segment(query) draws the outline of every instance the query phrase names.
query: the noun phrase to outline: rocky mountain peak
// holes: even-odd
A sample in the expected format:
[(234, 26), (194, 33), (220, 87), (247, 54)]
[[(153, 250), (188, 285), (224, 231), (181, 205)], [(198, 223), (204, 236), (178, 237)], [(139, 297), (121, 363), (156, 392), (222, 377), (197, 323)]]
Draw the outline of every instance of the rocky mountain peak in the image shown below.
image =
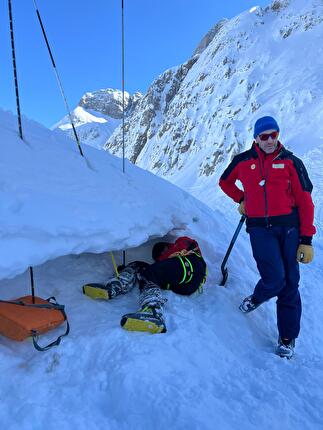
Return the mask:
[[(122, 117), (123, 103), (121, 90), (108, 88), (92, 92), (88, 92), (84, 94), (76, 108), (72, 112), (72, 117), (74, 125), (81, 142), (97, 148), (102, 148), (113, 132), (120, 124)], [(125, 91), (125, 116), (131, 115), (133, 111), (142, 97), (141, 93), (137, 92), (132, 95)], [(70, 121), (68, 114), (51, 128), (58, 129), (66, 134), (73, 139), (75, 138)]]
[(200, 55), (208, 46), (215, 36), (221, 29), (229, 20), (227, 19), (222, 19), (213, 27), (212, 27), (202, 39), (199, 43), (193, 54), (193, 56), (198, 55)]
[[(101, 89), (97, 91), (85, 93), (79, 102), (79, 106), (87, 110), (93, 110), (108, 116), (115, 119), (121, 119), (122, 117), (123, 102), (122, 91), (117, 89), (106, 88), (108, 89)], [(125, 111), (133, 109), (135, 105), (142, 96), (138, 91), (131, 97), (128, 92), (125, 92), (124, 102), (125, 104)]]

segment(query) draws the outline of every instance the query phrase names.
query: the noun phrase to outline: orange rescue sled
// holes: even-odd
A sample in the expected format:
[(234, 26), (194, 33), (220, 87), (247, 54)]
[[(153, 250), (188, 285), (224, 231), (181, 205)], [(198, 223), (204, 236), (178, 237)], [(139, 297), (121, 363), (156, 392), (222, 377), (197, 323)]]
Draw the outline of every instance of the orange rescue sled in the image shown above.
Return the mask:
[[(69, 332), (69, 326), (63, 305), (59, 305), (53, 296), (47, 300), (34, 296), (30, 295), (7, 301), (5, 300), (0, 300), (0, 334), (14, 340), (21, 341), (31, 336), (36, 349), (40, 351), (45, 351), (52, 347), (59, 344), (62, 337), (66, 336)], [(59, 336), (55, 341), (42, 348), (38, 343), (38, 336), (62, 324), (65, 320), (67, 325), (66, 331), (63, 335)]]

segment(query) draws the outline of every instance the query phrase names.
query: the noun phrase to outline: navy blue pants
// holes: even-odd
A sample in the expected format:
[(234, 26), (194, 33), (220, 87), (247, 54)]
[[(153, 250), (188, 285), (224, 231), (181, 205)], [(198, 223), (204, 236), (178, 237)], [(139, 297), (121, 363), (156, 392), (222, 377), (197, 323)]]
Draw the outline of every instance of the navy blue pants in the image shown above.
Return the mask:
[(299, 266), (296, 257), (297, 249), (299, 245), (299, 229), (295, 227), (277, 226), (267, 228), (261, 227), (249, 227), (248, 231), (250, 238), (253, 253), (261, 278), (257, 284), (253, 294), (253, 298), (256, 303), (261, 303), (267, 301), (273, 297), (277, 297), (277, 323), (280, 337), (291, 339), (297, 338), (300, 330), (301, 308), (301, 301), (298, 288), (300, 276), (299, 271)]

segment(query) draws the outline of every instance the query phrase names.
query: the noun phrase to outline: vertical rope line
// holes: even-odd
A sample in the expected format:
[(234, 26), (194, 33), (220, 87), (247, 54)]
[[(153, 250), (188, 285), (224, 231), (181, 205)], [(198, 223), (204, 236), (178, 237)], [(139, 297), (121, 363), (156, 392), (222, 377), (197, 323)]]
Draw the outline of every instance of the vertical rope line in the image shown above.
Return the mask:
[(16, 63), (15, 49), (14, 36), (13, 22), (12, 11), (12, 7), (11, 0), (8, 0), (9, 17), (10, 31), (11, 40), (12, 58), (13, 65), (14, 79), (15, 86), (16, 104), (18, 120), (19, 135), (22, 140), (23, 140), (22, 126), (21, 118), (20, 103), (19, 94), (18, 81)]
[[(11, 0), (8, 0), (9, 19), (10, 31), (11, 44), (12, 56), (13, 67), (14, 77), (15, 89), (16, 103), (18, 122), (19, 135), (22, 141), (23, 140), (22, 125), (21, 117), (20, 102), (18, 82), (17, 70), (15, 50), (14, 36), (13, 19), (12, 8), (12, 4)], [(31, 288), (32, 294), (32, 298), (33, 304), (35, 301), (35, 295), (34, 282), (33, 269), (31, 266), (29, 267), (30, 273)]]
[(117, 278), (119, 278), (119, 274), (116, 262), (112, 251), (110, 253), (114, 269), (115, 273)]
[(122, 0), (122, 137), (123, 159), (123, 173), (125, 173), (125, 76), (124, 69), (125, 71), (124, 50), (124, 0)]
[(42, 33), (44, 37), (45, 41), (51, 60), (54, 70), (57, 82), (60, 89), (61, 94), (64, 101), (65, 105), (69, 118), (73, 131), (74, 136), (78, 146), (79, 151), (82, 157), (83, 156), (84, 156), (81, 146), (79, 138), (74, 125), (74, 121), (73, 121), (70, 108), (68, 104), (67, 100), (63, 87), (53, 56), (44, 27), (42, 21), (37, 5), (36, 0), (33, 0), (37, 15), (39, 23), (41, 27)]
[[(125, 172), (125, 81), (124, 77), (125, 73), (124, 72), (125, 68), (124, 53), (124, 0), (121, 0), (122, 16), (122, 149), (123, 157), (122, 170), (124, 174)], [(123, 264), (125, 267), (126, 263), (126, 252), (127, 251), (123, 250)]]

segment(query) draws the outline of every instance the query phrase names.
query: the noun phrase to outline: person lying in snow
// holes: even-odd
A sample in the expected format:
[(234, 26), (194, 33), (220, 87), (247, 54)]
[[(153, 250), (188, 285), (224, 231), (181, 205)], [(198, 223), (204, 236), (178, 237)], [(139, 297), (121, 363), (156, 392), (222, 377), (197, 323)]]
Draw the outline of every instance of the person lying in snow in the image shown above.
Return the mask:
[(183, 236), (178, 238), (175, 243), (159, 242), (154, 245), (152, 251), (152, 256), (154, 263), (150, 264), (139, 261), (132, 262), (124, 267), (119, 266), (120, 270), (119, 276), (110, 278), (106, 285), (96, 284), (88, 284), (83, 286), (83, 293), (93, 298), (101, 298), (109, 300), (132, 290), (136, 286), (140, 287), (139, 304), (140, 308), (137, 312), (124, 315), (121, 320), (121, 327), (131, 331), (147, 331), (151, 333), (166, 333), (166, 327), (163, 315), (163, 306), (166, 301), (162, 296), (162, 289), (169, 290), (182, 295), (190, 295), (197, 291), (202, 286), (206, 279), (206, 265), (197, 242), (191, 238)]

